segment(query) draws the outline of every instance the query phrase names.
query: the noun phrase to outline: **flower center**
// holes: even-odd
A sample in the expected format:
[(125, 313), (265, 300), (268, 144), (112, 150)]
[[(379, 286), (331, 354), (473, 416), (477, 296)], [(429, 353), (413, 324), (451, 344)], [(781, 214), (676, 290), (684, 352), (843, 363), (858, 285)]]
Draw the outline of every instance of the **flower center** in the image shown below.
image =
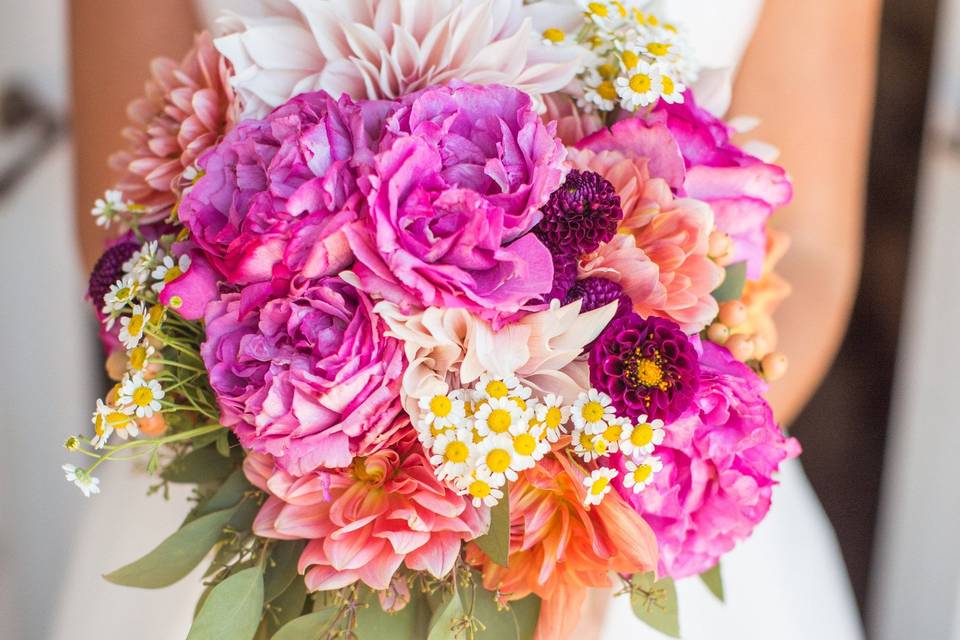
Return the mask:
[(550, 407), (546, 414), (545, 421), (547, 426), (552, 429), (555, 429), (559, 427), (562, 421), (562, 410), (558, 407)]
[(492, 488), (487, 482), (480, 480), (474, 480), (469, 486), (468, 490), (471, 496), (483, 499), (490, 495)]
[(383, 467), (378, 465), (367, 465), (367, 458), (359, 457), (353, 461), (352, 470), (354, 477), (361, 482), (367, 482), (375, 484), (380, 484), (383, 480), (385, 475), (385, 471)]
[(609, 485), (610, 480), (606, 477), (602, 476), (595, 480), (591, 487), (591, 493), (596, 496), (602, 494), (606, 490)]
[(115, 429), (125, 424), (129, 421), (129, 416), (123, 413), (114, 411), (107, 416), (106, 420), (109, 425)]
[[(597, 66), (597, 71), (604, 80), (611, 80), (618, 75), (618, 68), (613, 64), (609, 63), (605, 63)], [(624, 59), (626, 62), (626, 52), (624, 55)]]
[(618, 424), (614, 424), (609, 426), (603, 433), (603, 439), (609, 442), (618, 442), (622, 434), (622, 426)]
[(580, 444), (583, 449), (587, 451), (593, 450), (593, 440), (591, 436), (586, 432), (582, 432), (580, 436)]
[(492, 380), (486, 386), (486, 392), (489, 397), (497, 399), (507, 397), (509, 390), (507, 386), (503, 381), (497, 380)]
[(438, 417), (443, 418), (448, 416), (452, 409), (452, 403), (446, 396), (438, 395), (433, 398), (430, 402), (430, 409), (433, 414)]
[(452, 441), (447, 445), (445, 452), (445, 459), (450, 462), (459, 463), (465, 462), (469, 455), (469, 448), (463, 442), (457, 441)]
[(675, 89), (675, 82), (669, 77), (665, 75), (661, 77), (663, 89), (663, 95), (669, 95), (674, 93)]
[(145, 320), (145, 316), (137, 314), (131, 317), (130, 321), (128, 325), (128, 332), (132, 335), (138, 335), (142, 332)]
[(549, 41), (557, 44), (562, 43), (565, 39), (565, 34), (562, 30), (555, 28), (548, 28), (542, 34), (545, 39)]
[(632, 51), (627, 50), (623, 52), (622, 56), (622, 60), (626, 69), (631, 70), (635, 68), (639, 62), (640, 59), (638, 55)]
[(509, 452), (502, 449), (493, 449), (486, 455), (486, 462), (489, 469), (495, 473), (503, 473), (508, 469), (511, 459)]
[(610, 80), (605, 80), (598, 85), (596, 90), (598, 95), (602, 98), (608, 100), (613, 100), (617, 98), (617, 93), (614, 85)]
[(633, 431), (630, 438), (632, 444), (637, 447), (643, 447), (648, 445), (653, 441), (654, 431), (650, 424), (644, 423), (643, 424), (637, 425)]
[(600, 17), (607, 17), (609, 14), (609, 9), (604, 3), (598, 2), (591, 2), (586, 6), (591, 13)]
[(652, 86), (652, 80), (648, 74), (639, 73), (632, 76), (629, 81), (629, 85), (632, 90), (637, 93), (644, 93), (649, 92)]
[(152, 391), (149, 387), (138, 387), (132, 395), (132, 399), (135, 404), (140, 407), (147, 407), (154, 401), (154, 395)]
[(624, 377), (629, 385), (636, 387), (658, 388), (662, 390), (668, 389), (670, 384), (661, 365), (659, 355), (652, 358), (644, 356), (638, 348), (625, 359)]
[(510, 428), (512, 420), (509, 411), (502, 409), (496, 409), (490, 412), (487, 422), (490, 430), (495, 433), (504, 433)]
[(633, 473), (634, 479), (636, 483), (641, 484), (647, 481), (650, 477), (652, 473), (652, 466), (645, 464), (640, 464)]
[(532, 454), (536, 447), (536, 439), (530, 434), (525, 433), (519, 435), (514, 438), (514, 449), (521, 455), (528, 456)]
[(582, 409), (582, 416), (585, 421), (592, 423), (599, 422), (603, 418), (605, 413), (604, 408), (599, 402), (591, 401), (585, 404)]
[(668, 54), (670, 50), (671, 45), (667, 43), (652, 42), (646, 45), (646, 50), (653, 56), (664, 56)]
[(164, 273), (163, 278), (164, 283), (169, 283), (177, 279), (183, 275), (183, 273), (179, 266), (176, 266), (169, 269)]
[(147, 357), (147, 349), (143, 347), (137, 347), (130, 352), (130, 365), (133, 370), (141, 370), (145, 365)]

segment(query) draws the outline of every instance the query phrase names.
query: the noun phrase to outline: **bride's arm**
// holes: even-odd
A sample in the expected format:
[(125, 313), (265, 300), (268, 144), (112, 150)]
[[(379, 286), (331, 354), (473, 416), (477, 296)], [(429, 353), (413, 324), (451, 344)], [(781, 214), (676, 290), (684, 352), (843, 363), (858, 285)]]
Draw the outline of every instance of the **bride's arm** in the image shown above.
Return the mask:
[(793, 243), (779, 270), (795, 285), (793, 294), (776, 315), (782, 338), (777, 349), (789, 355), (791, 364), (786, 378), (771, 385), (771, 399), (781, 420), (788, 424), (809, 399), (829, 367), (844, 335), (858, 284), (862, 245), (865, 176), (874, 90), (875, 56), (879, 23), (880, 0), (767, 0), (758, 29), (739, 75), (732, 115), (757, 115), (764, 123), (749, 136), (776, 144), (783, 152), (778, 162), (787, 168), (795, 182), (794, 203), (775, 217), (775, 225), (791, 234)]
[(79, 0), (69, 3), (75, 165), (76, 223), (85, 265), (89, 269), (101, 252), (103, 236), (88, 213), (94, 201), (117, 177), (107, 167), (107, 156), (124, 144), (118, 132), (127, 121), (124, 109), (131, 100), (142, 94), (150, 60), (159, 55), (178, 56), (190, 47), (196, 24), (192, 0), (165, 0), (152, 2), (124, 0)]

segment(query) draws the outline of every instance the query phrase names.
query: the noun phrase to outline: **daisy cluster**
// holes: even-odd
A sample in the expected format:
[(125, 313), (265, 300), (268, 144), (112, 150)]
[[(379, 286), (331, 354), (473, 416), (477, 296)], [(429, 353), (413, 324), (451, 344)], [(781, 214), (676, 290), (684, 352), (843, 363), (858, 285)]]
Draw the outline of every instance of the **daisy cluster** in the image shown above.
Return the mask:
[(586, 111), (611, 112), (619, 109), (632, 112), (655, 105), (659, 100), (669, 103), (683, 103), (685, 89), (697, 79), (697, 67), (690, 46), (677, 27), (629, 0), (615, 1), (581, 2), (583, 22), (573, 33), (557, 27), (547, 27), (542, 34), (543, 39), (558, 46), (568, 46), (573, 43), (584, 50), (585, 65), (578, 77), (580, 86), (576, 92), (580, 108)]

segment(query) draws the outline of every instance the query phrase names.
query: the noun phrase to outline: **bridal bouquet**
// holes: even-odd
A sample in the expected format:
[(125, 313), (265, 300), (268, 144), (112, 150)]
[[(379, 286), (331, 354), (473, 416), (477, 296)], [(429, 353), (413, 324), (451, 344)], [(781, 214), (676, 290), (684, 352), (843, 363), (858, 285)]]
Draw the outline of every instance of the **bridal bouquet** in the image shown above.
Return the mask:
[(142, 459), (163, 494), (173, 482), (194, 485), (193, 508), (179, 528), (146, 556), (106, 576), (113, 583), (148, 588), (170, 586), (206, 559), (205, 586), (188, 639), (562, 639), (572, 637), (588, 589), (612, 587), (630, 600), (638, 617), (669, 635), (679, 634), (674, 580), (699, 575), (722, 598), (718, 562), (766, 516), (778, 465), (800, 451), (779, 429), (764, 398), (767, 381), (784, 373), (770, 314), (788, 290), (773, 270), (786, 241), (767, 226), (772, 212), (792, 196), (785, 172), (733, 144), (734, 128), (696, 104), (698, 73), (710, 73), (679, 29), (647, 3), (496, 0), (288, 0), (271, 3), (260, 16), (227, 16), (181, 60), (156, 60), (144, 97), (131, 105), (127, 148), (111, 160), (124, 176), (92, 210), (98, 222), (121, 230), (94, 269), (89, 287), (116, 386), (95, 405), (92, 437), (71, 437), (66, 449), (88, 457), (88, 466), (64, 465), (67, 477), (88, 495), (101, 491), (96, 471), (107, 460)]

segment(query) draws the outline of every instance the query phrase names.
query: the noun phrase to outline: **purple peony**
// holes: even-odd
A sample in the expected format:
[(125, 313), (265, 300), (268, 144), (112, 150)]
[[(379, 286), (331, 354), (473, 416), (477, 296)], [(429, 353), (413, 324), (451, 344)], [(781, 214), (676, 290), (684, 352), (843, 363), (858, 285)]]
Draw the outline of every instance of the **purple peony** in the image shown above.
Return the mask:
[(279, 268), (282, 273), (301, 273), (310, 278), (336, 273), (353, 261), (341, 228), (356, 218), (361, 196), (357, 188), (356, 165), (369, 158), (369, 131), (378, 137), (382, 122), (392, 103), (371, 102), (355, 105), (347, 95), (336, 101), (324, 92), (302, 94), (273, 111), (266, 119), (242, 121), (198, 161), (205, 174), (185, 196), (178, 214), (210, 261), (231, 283), (244, 284), (269, 280)]
[(669, 424), (683, 413), (690, 405), (697, 390), (699, 377), (698, 355), (689, 338), (675, 322), (656, 317), (643, 318), (633, 312), (612, 321), (592, 346), (589, 356), (590, 378), (592, 386), (610, 396), (619, 416), (635, 420), (643, 416), (660, 419)]
[(201, 350), (226, 426), (232, 428), (245, 448), (273, 455), (288, 472), (299, 476), (319, 467), (338, 468), (349, 466), (354, 456), (372, 454), (402, 421), (394, 420), (402, 410), (398, 393), (406, 364), (401, 341), (385, 335), (386, 325), (372, 311), (372, 303), (366, 295), (336, 276), (317, 279), (294, 278), (287, 291), (269, 293), (266, 301), (250, 300), (247, 293), (228, 293), (206, 307), (206, 340)]
[[(784, 436), (763, 396), (767, 386), (749, 367), (735, 360), (725, 348), (704, 342), (699, 389), (690, 410), (667, 428), (665, 441), (655, 452), (664, 465), (652, 484), (638, 493), (615, 481), (618, 491), (655, 531), (660, 549), (660, 573), (674, 578), (693, 576), (709, 569), (738, 542), (747, 538), (769, 510), (775, 473), (783, 461), (800, 455), (800, 447), (796, 440)], [(617, 456), (622, 474), (626, 472), (625, 457)]]
[(364, 288), (405, 306), (463, 307), (490, 321), (499, 322), (551, 290), (553, 278), (552, 255), (530, 231), (540, 219), (539, 210), (563, 180), (564, 147), (554, 134), (554, 127), (542, 124), (528, 96), (518, 90), (497, 86), (454, 85), (430, 89), (404, 98), (402, 107), (388, 119), (385, 133), (365, 184), (369, 212), (346, 230), (358, 262), (354, 269)]

